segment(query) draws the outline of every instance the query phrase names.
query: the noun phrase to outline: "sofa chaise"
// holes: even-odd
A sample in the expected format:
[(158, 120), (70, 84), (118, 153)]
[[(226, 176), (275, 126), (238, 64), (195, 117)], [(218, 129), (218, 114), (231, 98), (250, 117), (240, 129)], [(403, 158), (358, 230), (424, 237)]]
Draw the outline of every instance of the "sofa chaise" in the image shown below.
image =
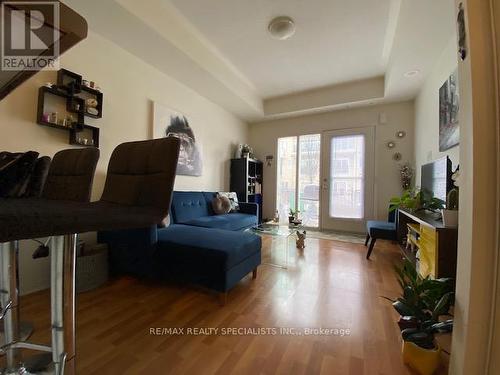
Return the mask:
[(261, 237), (245, 230), (258, 224), (258, 205), (253, 203), (239, 203), (240, 208), (238, 212), (220, 215), (214, 215), (211, 204), (216, 192), (188, 192), (174, 191), (170, 211), (170, 225), (164, 228), (154, 227), (123, 231), (98, 232), (98, 242), (109, 244), (111, 272), (115, 274), (131, 274), (137, 276), (199, 284), (222, 293), (225, 301), (227, 291), (233, 287), (251, 271), (255, 279), (257, 267), (261, 264)]

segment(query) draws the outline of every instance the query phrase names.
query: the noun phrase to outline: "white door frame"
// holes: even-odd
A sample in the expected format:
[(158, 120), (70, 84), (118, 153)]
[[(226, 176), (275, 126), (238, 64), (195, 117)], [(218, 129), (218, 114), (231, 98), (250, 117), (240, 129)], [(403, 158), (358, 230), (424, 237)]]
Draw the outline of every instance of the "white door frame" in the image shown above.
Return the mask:
[(499, 272), (500, 260), (500, 198), (500, 161), (499, 156), (500, 142), (498, 137), (500, 133), (499, 117), (500, 99), (499, 91), (500, 81), (499, 55), (500, 47), (500, 32), (498, 28), (500, 20), (500, 9), (497, 0), (455, 0), (457, 12), (461, 2), (465, 8), (466, 40), (467, 55), (464, 61), (459, 61), (460, 99), (460, 167), (461, 173), (460, 192), (459, 229), (454, 324), (450, 362), (450, 374), (459, 375), (480, 374), (491, 375), (498, 374), (500, 345), (500, 297), (500, 276)]
[[(324, 131), (321, 135), (321, 159), (320, 192), (320, 225), (321, 229), (333, 229), (341, 231), (364, 233), (367, 219), (373, 217), (375, 202), (375, 191), (374, 187), (375, 175), (375, 126), (369, 126), (367, 127), (362, 127)], [(344, 135), (365, 135), (365, 164), (364, 168), (365, 172), (364, 197), (364, 214), (362, 219), (353, 219), (329, 218), (329, 211), (330, 173), (330, 141), (333, 136), (341, 136)]]

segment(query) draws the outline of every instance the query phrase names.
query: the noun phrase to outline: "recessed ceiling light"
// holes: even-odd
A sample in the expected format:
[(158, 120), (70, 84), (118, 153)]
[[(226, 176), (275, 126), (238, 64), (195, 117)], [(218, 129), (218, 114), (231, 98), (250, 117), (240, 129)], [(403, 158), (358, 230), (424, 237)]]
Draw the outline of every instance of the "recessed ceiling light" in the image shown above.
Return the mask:
[(404, 77), (409, 78), (417, 76), (420, 72), (420, 70), (411, 70), (404, 73)]
[(290, 17), (286, 16), (281, 16), (273, 19), (268, 25), (268, 29), (271, 35), (275, 38), (280, 40), (284, 40), (290, 38), (295, 32), (295, 23)]

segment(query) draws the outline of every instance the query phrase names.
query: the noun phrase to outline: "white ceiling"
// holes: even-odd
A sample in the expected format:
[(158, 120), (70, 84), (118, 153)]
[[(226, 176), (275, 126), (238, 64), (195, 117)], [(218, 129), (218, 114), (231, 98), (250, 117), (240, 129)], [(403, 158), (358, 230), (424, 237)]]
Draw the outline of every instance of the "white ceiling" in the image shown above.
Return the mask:
[[(455, 0), (142, 0), (62, 0), (86, 18), (91, 30), (107, 38), (151, 65), (239, 117), (250, 122), (272, 118), (339, 109), (353, 106), (405, 100), (414, 98), (444, 49), (455, 37)], [(272, 17), (287, 15), (295, 19), (297, 31), (289, 40), (279, 41), (274, 39), (267, 33), (267, 26)], [(409, 70), (419, 70), (420, 74), (410, 78), (403, 77)]]
[[(384, 74), (386, 66), (383, 53), (387, 30), (391, 0), (211, 0), (169, 0), (198, 30), (254, 84), (259, 94), (264, 98), (273, 97), (324, 86), (372, 77)], [(267, 31), (269, 21), (280, 14), (290, 16), (296, 22), (296, 33), (290, 39), (283, 41), (273, 39)]]

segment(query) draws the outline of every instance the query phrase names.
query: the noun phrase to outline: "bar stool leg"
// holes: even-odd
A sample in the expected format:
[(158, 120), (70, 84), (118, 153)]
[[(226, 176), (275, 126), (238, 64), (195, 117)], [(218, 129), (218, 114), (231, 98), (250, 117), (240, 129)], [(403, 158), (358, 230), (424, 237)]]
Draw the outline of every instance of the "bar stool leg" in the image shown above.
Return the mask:
[[(4, 338), (6, 344), (11, 344), (19, 341), (19, 320), (18, 281), (18, 268), (17, 264), (18, 260), (18, 240), (6, 243), (0, 243), (0, 301), (3, 311)], [(21, 362), (21, 354), (18, 348), (12, 347), (6, 347), (6, 361), (7, 367), (5, 371), (6, 374), (18, 374), (25, 370)]]
[(72, 375), (76, 374), (75, 357), (75, 277), (77, 234), (58, 236), (53, 237), (51, 249), (51, 300), (52, 322), (52, 353), (55, 370), (55, 375)]

